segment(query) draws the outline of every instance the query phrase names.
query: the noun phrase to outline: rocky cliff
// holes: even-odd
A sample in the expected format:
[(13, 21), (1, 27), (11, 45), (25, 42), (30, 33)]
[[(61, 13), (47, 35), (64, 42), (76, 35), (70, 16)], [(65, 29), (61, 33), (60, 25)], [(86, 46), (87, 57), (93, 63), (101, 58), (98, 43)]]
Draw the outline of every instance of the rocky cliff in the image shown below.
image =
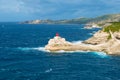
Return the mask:
[(72, 43), (69, 42), (65, 40), (66, 39), (59, 36), (55, 36), (54, 38), (49, 40), (47, 45), (45, 47), (46, 50), (55, 51), (59, 50), (66, 49), (66, 47), (68, 47), (72, 46)]
[(65, 40), (65, 39), (58, 36), (55, 37), (48, 42), (48, 46), (47, 44), (45, 47), (46, 50), (55, 51), (61, 50), (70, 51), (80, 50), (85, 51), (93, 51), (106, 52), (107, 54), (120, 55), (120, 23), (112, 23), (112, 25), (108, 26), (107, 26), (93, 35), (93, 37), (89, 38), (90, 39), (84, 41), (81, 43), (77, 44), (71, 43)]
[(93, 37), (92, 37), (87, 40), (83, 42), (86, 44), (91, 44), (97, 46), (95, 47), (100, 47), (101, 51), (107, 52), (109, 54), (119, 54), (120, 56), (120, 23), (116, 22), (112, 23), (111, 24), (111, 25), (105, 27), (101, 30), (94, 34)]

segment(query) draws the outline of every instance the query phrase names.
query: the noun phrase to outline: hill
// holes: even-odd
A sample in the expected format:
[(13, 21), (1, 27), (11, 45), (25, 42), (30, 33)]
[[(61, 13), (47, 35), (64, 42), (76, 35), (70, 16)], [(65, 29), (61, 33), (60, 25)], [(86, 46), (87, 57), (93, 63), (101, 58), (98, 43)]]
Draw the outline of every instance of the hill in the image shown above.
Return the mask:
[(104, 27), (103, 30), (104, 32), (108, 32), (108, 34), (110, 30), (112, 33), (117, 32), (119, 32), (120, 30), (120, 22), (112, 22), (111, 25)]
[(111, 24), (108, 22), (120, 22), (120, 14), (107, 14), (109, 15), (105, 15), (93, 18), (81, 18), (66, 20), (48, 20), (50, 19), (44, 20), (34, 20), (22, 22), (20, 23), (29, 24), (98, 24), (96, 25), (101, 26), (105, 25), (103, 26)]
[(94, 18), (90, 20), (91, 21), (87, 23), (90, 24), (97, 24), (99, 26), (104, 26), (102, 27), (110, 25), (112, 21), (113, 22), (120, 22), (120, 14), (107, 14), (109, 15), (105, 15)]
[(33, 20), (21, 22), (21, 23), (26, 24), (84, 24), (88, 22), (89, 22), (90, 19), (88, 18), (79, 18), (77, 19), (72, 19), (68, 20), (64, 19), (65, 20), (48, 20), (50, 19), (44, 20)]

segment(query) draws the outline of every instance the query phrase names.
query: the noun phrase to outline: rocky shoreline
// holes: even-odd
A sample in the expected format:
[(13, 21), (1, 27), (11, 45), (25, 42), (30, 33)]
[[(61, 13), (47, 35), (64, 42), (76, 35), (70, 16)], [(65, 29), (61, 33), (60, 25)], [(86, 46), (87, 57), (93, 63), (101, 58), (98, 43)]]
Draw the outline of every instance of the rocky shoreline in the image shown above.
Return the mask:
[[(75, 44), (71, 42), (66, 41), (65, 39), (60, 37), (61, 36), (56, 36), (52, 39), (49, 40), (48, 45), (45, 46), (45, 49), (50, 51), (52, 52), (61, 50), (68, 51), (75, 51), (79, 50), (84, 51), (93, 51), (104, 52), (111, 55), (120, 55), (120, 37), (119, 32), (112, 33), (110, 30), (110, 33), (105, 32), (101, 30), (99, 31), (92, 36), (94, 37), (88, 38), (90, 39), (84, 41), (81, 43)], [(109, 40), (108, 38), (110, 34), (111, 36), (111, 37)]]

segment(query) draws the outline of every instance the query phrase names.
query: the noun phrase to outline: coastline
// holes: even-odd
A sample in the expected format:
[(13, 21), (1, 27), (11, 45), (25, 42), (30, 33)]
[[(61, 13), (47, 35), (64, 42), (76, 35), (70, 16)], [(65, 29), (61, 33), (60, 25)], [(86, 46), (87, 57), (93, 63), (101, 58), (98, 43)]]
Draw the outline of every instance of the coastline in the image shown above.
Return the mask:
[(88, 51), (92, 52), (90, 51), (99, 52), (103, 52), (110, 55), (120, 55), (120, 54), (119, 54), (115, 51), (111, 51), (110, 49), (110, 51), (104, 48), (108, 47), (104, 45), (99, 44), (101, 45), (96, 45), (82, 44), (76, 44), (78, 45), (74, 44), (70, 46), (63, 46), (53, 47), (49, 48), (45, 47), (45, 50), (49, 50), (51, 52), (55, 52), (63, 50), (64, 51)]
[[(60, 37), (61, 36), (56, 36), (52, 39), (50, 39), (48, 43), (45, 47), (45, 49), (51, 51), (49, 52), (54, 52), (62, 50), (67, 51), (78, 51), (76, 50), (85, 51), (90, 51), (105, 52), (106, 54), (113, 55), (120, 55), (120, 40), (117, 39), (115, 35), (116, 33), (113, 34), (111, 31), (109, 33), (105, 32), (104, 33), (101, 29), (100, 31), (96, 32), (92, 37), (86, 40), (79, 43), (75, 43), (66, 41), (65, 39)], [(109, 40), (108, 37), (111, 36), (111, 37)], [(118, 35), (117, 36), (118, 38)]]

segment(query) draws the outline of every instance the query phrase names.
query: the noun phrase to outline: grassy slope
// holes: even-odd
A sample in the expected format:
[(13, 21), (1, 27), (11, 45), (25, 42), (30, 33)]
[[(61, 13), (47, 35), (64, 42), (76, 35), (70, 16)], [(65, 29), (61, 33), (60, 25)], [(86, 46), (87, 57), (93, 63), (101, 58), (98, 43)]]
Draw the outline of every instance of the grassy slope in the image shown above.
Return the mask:
[(113, 32), (112, 33), (120, 31), (120, 22), (112, 22), (112, 24), (103, 28), (103, 31), (109, 33), (109, 35), (107, 39), (108, 39), (108, 40), (112, 38), (110, 32), (109, 31)]
[(111, 29), (111, 33), (112, 31), (113, 33), (117, 31), (120, 31), (120, 22), (112, 22), (112, 25), (110, 25), (104, 28), (103, 29), (104, 32), (108, 32), (108, 34)]

